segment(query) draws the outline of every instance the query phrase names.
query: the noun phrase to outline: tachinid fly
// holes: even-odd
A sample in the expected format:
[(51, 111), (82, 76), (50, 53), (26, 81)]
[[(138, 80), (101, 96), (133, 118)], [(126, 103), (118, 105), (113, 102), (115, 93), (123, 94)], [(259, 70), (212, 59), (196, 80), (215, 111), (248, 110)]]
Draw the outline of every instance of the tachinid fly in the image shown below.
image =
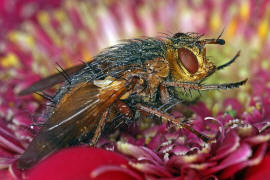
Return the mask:
[(207, 143), (209, 138), (198, 132), (187, 124), (172, 117), (161, 107), (168, 106), (181, 102), (182, 98), (179, 92), (186, 91), (195, 90), (199, 92), (204, 90), (225, 89), (235, 88), (245, 84), (246, 80), (238, 82), (223, 84), (203, 84), (204, 80), (213, 73), (230, 65), (239, 56), (239, 52), (228, 62), (220, 66), (215, 66), (206, 56), (205, 44), (215, 44), (224, 45), (225, 41), (219, 38), (215, 39), (202, 39), (202, 35), (195, 33), (177, 33), (172, 36), (161, 38), (152, 38), (132, 39), (124, 41), (120, 44), (108, 48), (103, 51), (94, 57), (92, 61), (73, 67), (39, 81), (19, 94), (23, 95), (46, 89), (58, 83), (65, 81), (64, 85), (61, 87), (53, 97), (48, 97), (54, 107), (52, 111), (48, 114), (48, 118), (38, 134), (32, 141), (25, 152), (18, 161), (18, 168), (28, 169), (41, 159), (56, 150), (76, 144), (87, 138), (91, 144), (95, 145), (101, 133), (106, 128), (108, 124), (116, 124), (122, 122), (131, 122), (141, 111), (160, 117), (186, 129), (190, 131)]

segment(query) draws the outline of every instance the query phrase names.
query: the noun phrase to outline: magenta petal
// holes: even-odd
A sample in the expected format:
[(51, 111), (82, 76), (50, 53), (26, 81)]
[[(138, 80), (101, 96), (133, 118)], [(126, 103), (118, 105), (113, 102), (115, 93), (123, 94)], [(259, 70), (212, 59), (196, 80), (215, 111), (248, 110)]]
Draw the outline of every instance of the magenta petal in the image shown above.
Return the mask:
[(270, 168), (270, 156), (268, 152), (264, 157), (262, 161), (257, 165), (251, 167), (247, 169), (247, 171), (244, 177), (247, 180), (262, 180), (269, 179), (270, 175), (269, 166)]
[(139, 163), (129, 162), (130, 165), (134, 168), (140, 171), (141, 172), (148, 174), (150, 174), (160, 177), (172, 177), (172, 176), (167, 169), (166, 170), (163, 166), (155, 165), (148, 163)]
[(12, 175), (14, 179), (18, 180), (22, 178), (22, 171), (17, 169), (17, 167), (15, 166), (17, 166), (16, 162), (14, 163), (13, 164), (9, 166), (9, 171), (11, 175)]
[(166, 129), (166, 125), (164, 124), (160, 126), (155, 126), (144, 131), (146, 132), (142, 133), (144, 134), (146, 141), (150, 138), (150, 142), (147, 145), (147, 147), (153, 150), (154, 150), (158, 149), (159, 145), (160, 145), (164, 138), (163, 139), (163, 135)]
[(226, 107), (231, 106), (232, 109), (236, 111), (237, 115), (241, 114), (242, 110), (242, 106), (240, 102), (236, 99), (230, 98), (226, 99), (223, 103), (225, 108)]
[(146, 147), (142, 147), (142, 149), (148, 153), (148, 154), (152, 156), (152, 158), (160, 164), (162, 164), (162, 160), (160, 158), (155, 152), (150, 149), (149, 149)]
[(218, 180), (220, 179), (216, 176), (214, 175), (210, 175), (205, 177), (204, 176), (203, 180)]
[(128, 167), (120, 166), (105, 165), (100, 167), (99, 167), (95, 169), (91, 172), (90, 177), (94, 179), (106, 173), (119, 172), (125, 174), (126, 174), (132, 178), (138, 180), (142, 180), (141, 176), (140, 176), (133, 171), (127, 168)]
[(151, 137), (151, 141), (148, 143), (147, 147), (149, 147), (149, 148), (154, 150), (158, 149), (158, 148), (161, 143), (162, 138), (162, 134), (159, 133), (157, 134), (152, 138)]
[(169, 145), (165, 145), (160, 148), (159, 152), (163, 154), (169, 152), (173, 149), (174, 145), (175, 144), (167, 144)]
[(211, 112), (210, 111), (203, 102), (199, 102), (194, 105), (190, 106), (190, 110), (191, 109), (204, 119), (206, 117), (211, 116)]
[(134, 158), (139, 161), (145, 161), (143, 160), (150, 161), (155, 164), (157, 164), (161, 162), (159, 159), (157, 163), (157, 159), (156, 155), (155, 157), (152, 156), (152, 152), (150, 155), (149, 150), (150, 149), (146, 150), (144, 148), (127, 143), (118, 142), (117, 145), (118, 150), (124, 154), (128, 155)]
[(216, 165), (218, 163), (214, 162), (207, 162), (205, 163), (189, 164), (185, 165), (185, 167), (187, 167), (198, 170), (204, 170), (212, 167)]
[(211, 149), (208, 145), (201, 150), (194, 154), (178, 155), (173, 155), (169, 160), (167, 163), (167, 165), (173, 167), (177, 167), (188, 164), (195, 163), (199, 163), (205, 161), (210, 155), (210, 151)]
[(181, 174), (179, 179), (182, 180), (199, 180), (201, 179), (198, 172), (192, 169), (188, 168), (182, 168), (181, 170)]
[(176, 155), (184, 155), (191, 149), (186, 146), (182, 145), (178, 145), (176, 146), (170, 151)]
[(11, 164), (17, 160), (17, 158), (15, 157), (5, 157), (1, 156), (0, 161), (0, 169), (6, 168), (10, 166)]
[(238, 135), (237, 135), (235, 131), (231, 130), (226, 136), (223, 142), (222, 141), (222, 145), (217, 149), (216, 154), (213, 158), (210, 159), (212, 160), (218, 160), (226, 156), (232, 152), (237, 148), (239, 147), (240, 139)]
[[(25, 176), (30, 180), (43, 180), (47, 179), (54, 180), (61, 180), (88, 179), (92, 179), (90, 175), (94, 171), (101, 167), (106, 166), (117, 166), (131, 169), (127, 161), (121, 156), (119, 154), (101, 149), (88, 147), (75, 147), (71, 148), (67, 148), (60, 151), (51, 155), (37, 164), (27, 172), (26, 171)], [(106, 173), (101, 174), (95, 179), (105, 180), (109, 178), (114, 179), (122, 179), (120, 180), (128, 179), (132, 179), (129, 174), (125, 172), (117, 171), (111, 171), (110, 174)]]
[(5, 170), (0, 170), (0, 179), (3, 180), (16, 180), (10, 173), (8, 169), (3, 169)]
[(22, 125), (27, 127), (28, 126), (32, 123), (30, 119), (30, 118), (29, 114), (23, 113), (18, 114), (14, 115), (13, 120), (12, 120), (14, 124), (18, 125)]
[(4, 129), (5, 128), (0, 127), (0, 146), (2, 146), (2, 147), (7, 149), (13, 152), (15, 152), (19, 154), (22, 154), (24, 152), (24, 148), (23, 147), (20, 143), (14, 136), (9, 134), (9, 132)]
[(256, 136), (250, 137), (245, 139), (245, 142), (250, 144), (253, 145), (260, 144), (266, 142), (270, 140), (270, 134), (261, 134)]
[(220, 178), (225, 179), (226, 179), (232, 176), (237, 172), (238, 172), (242, 169), (248, 166), (251, 166), (259, 164), (262, 160), (264, 156), (267, 149), (267, 143), (263, 143), (265, 144), (261, 144), (251, 159), (246, 161), (241, 162), (237, 164), (231, 166), (225, 169), (220, 176)]
[(213, 173), (214, 173), (220, 170), (236, 164), (247, 160), (252, 154), (252, 152), (250, 147), (248, 144), (242, 143), (239, 148), (233, 152), (226, 158), (220, 162), (220, 164), (212, 168), (202, 171), (202, 174), (207, 175)]
[(242, 138), (254, 136), (258, 134), (259, 134), (259, 130), (254, 126), (250, 124), (245, 124), (247, 125), (237, 127), (236, 129), (239, 136)]

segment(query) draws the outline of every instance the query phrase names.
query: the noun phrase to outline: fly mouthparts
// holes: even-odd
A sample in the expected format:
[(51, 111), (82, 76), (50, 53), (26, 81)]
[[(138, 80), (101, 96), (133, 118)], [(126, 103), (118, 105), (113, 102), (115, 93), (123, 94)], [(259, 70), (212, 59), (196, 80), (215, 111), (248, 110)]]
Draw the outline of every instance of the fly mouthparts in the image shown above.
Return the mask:
[(218, 39), (220, 38), (216, 39), (206, 39), (202, 40), (202, 43), (205, 44), (215, 44), (224, 45), (225, 44), (225, 40), (223, 39)]

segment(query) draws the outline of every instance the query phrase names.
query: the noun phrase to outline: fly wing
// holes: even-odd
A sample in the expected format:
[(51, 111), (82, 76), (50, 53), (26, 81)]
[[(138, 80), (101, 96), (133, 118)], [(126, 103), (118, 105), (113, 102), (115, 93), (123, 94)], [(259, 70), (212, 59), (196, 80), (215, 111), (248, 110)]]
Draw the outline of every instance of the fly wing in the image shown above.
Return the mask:
[[(62, 73), (57, 73), (55, 74), (54, 74), (38, 81), (33, 84), (29, 87), (21, 91), (18, 95), (26, 95), (49, 88), (57, 84), (65, 81), (65, 78)], [(74, 66), (72, 67), (65, 70), (64, 70), (66, 74), (71, 75), (75, 73), (81, 69), (85, 66), (84, 64), (80, 64), (76, 66)]]
[(69, 93), (65, 94), (50, 117), (46, 122), (46, 126), (41, 129), (39, 134), (35, 137), (28, 147), (26, 151), (20, 158), (17, 163), (18, 168), (26, 169), (30, 167), (45, 156), (58, 149), (71, 145), (74, 141), (91, 132), (95, 131), (96, 128), (102, 114), (107, 108), (126, 91), (125, 80), (121, 81), (113, 81), (111, 84), (101, 88), (96, 86), (92, 83), (81, 83), (74, 87)]

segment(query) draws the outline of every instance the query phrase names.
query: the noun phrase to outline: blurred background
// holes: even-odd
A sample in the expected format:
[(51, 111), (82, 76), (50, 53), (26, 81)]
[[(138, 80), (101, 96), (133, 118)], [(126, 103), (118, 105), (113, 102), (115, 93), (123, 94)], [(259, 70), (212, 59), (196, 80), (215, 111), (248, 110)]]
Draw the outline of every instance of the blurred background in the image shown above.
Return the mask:
[(24, 108), (33, 113), (39, 106), (40, 97), (34, 95), (17, 98), (16, 93), (41, 78), (56, 72), (56, 62), (67, 68), (79, 63), (83, 60), (87, 61), (104, 48), (117, 43), (122, 39), (149, 36), (159, 37), (171, 35), (177, 32), (192, 32), (203, 33), (208, 38), (216, 38), (224, 30), (222, 37), (226, 40), (225, 46), (209, 45), (206, 54), (217, 66), (229, 60), (241, 49), (241, 55), (234, 64), (212, 76), (207, 81), (212, 83), (233, 82), (249, 78), (248, 84), (238, 89), (224, 92), (211, 91), (203, 94), (202, 99), (215, 115), (223, 105), (223, 98), (232, 97), (245, 106), (253, 96), (265, 97), (265, 93), (269, 93), (270, 43), (269, 27), (270, 13), (270, 0), (226, 0), (222, 1), (208, 0), (162, 0), (158, 1), (152, 0), (106, 0), (102, 1), (94, 0), (85, 1), (81, 0), (68, 1), (62, 0), (57, 1), (49, 0), (0, 0), (0, 7), (0, 99), (2, 103), (0, 111), (3, 117), (7, 118), (8, 110), (14, 115), (18, 108)]
[[(29, 86), (34, 82), (53, 73), (56, 73), (56, 62), (65, 68), (81, 63), (81, 60), (88, 61), (104, 48), (117, 43), (122, 39), (136, 38), (144, 36), (162, 37), (171, 35), (177, 32), (195, 32), (204, 34), (206, 38), (217, 38), (224, 29), (223, 37), (226, 41), (225, 46), (207, 45), (207, 56), (217, 65), (221, 65), (234, 57), (238, 50), (241, 50), (241, 55), (232, 65), (225, 69), (216, 73), (208, 79), (208, 83), (216, 83), (235, 82), (248, 78), (247, 84), (237, 89), (225, 91), (211, 91), (203, 93), (201, 100), (209, 109), (204, 108), (203, 103), (198, 103), (199, 111), (204, 112), (210, 110), (209, 114), (214, 117), (228, 113), (232, 118), (247, 119), (251, 122), (261, 121), (265, 118), (263, 122), (269, 125), (270, 103), (270, 36), (269, 32), (270, 26), (270, 0), (225, 0), (221, 1), (211, 0), (120, 0), (76, 0), (70, 1), (64, 0), (0, 0), (0, 170), (0, 179), (5, 179), (9, 173), (7, 169), (25, 149), (33, 137), (33, 130), (30, 126), (36, 118), (40, 117), (45, 108), (45, 100), (36, 94), (20, 97), (16, 93)], [(11, 174), (15, 172), (13, 167)]]

